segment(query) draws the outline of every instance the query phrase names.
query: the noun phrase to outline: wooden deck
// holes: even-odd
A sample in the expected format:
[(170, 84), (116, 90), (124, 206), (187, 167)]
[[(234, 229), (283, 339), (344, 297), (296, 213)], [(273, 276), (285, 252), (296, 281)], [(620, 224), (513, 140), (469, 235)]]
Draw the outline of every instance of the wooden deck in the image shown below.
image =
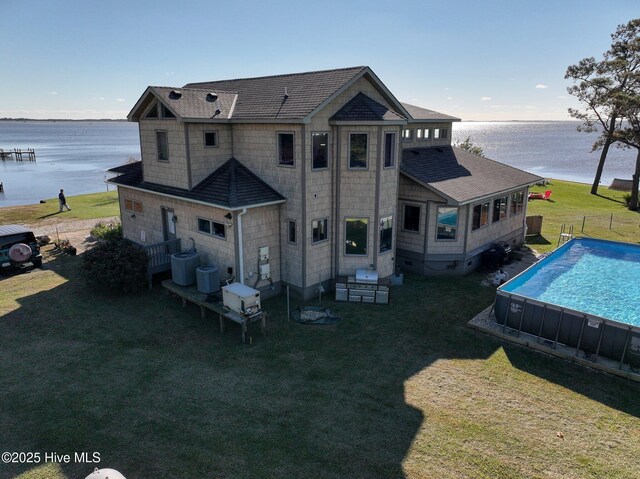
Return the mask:
[(166, 280), (162, 282), (163, 288), (180, 297), (182, 301), (182, 306), (186, 307), (188, 301), (199, 306), (202, 318), (206, 318), (206, 309), (218, 314), (221, 332), (225, 332), (225, 320), (230, 320), (241, 325), (241, 338), (243, 343), (247, 342), (252, 343), (251, 328), (251, 324), (259, 321), (261, 329), (263, 335), (266, 334), (266, 313), (262, 312), (249, 317), (242, 315), (230, 310), (223, 305), (221, 301), (209, 301), (210, 295), (199, 292), (195, 286), (182, 286), (178, 285), (171, 280)]

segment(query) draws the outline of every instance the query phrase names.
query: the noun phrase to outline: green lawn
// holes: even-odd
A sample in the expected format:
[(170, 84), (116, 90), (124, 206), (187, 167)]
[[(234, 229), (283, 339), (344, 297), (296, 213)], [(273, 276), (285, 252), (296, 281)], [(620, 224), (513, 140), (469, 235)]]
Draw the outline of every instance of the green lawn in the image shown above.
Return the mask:
[(44, 220), (58, 214), (66, 220), (77, 219), (81, 220), (84, 219), (101, 218), (119, 215), (118, 195), (116, 191), (90, 194), (67, 197), (67, 203), (73, 209), (59, 214), (59, 204), (57, 198), (47, 199), (45, 203), (33, 205), (0, 208), (0, 224), (25, 223), (34, 223), (40, 220)]
[[(481, 287), (479, 274), (453, 280), (407, 277), (402, 288), (394, 288), (391, 306), (345, 304), (324, 300), (342, 319), (337, 328), (305, 327), (286, 320), (284, 297), (269, 300), (263, 305), (269, 313), (267, 338), (257, 335), (252, 346), (241, 346), (238, 328), (220, 334), (216, 317), (201, 319), (197, 307), (182, 308), (180, 302), (158, 288), (133, 296), (111, 296), (85, 287), (77, 272), (81, 257), (49, 256), (45, 269), (0, 280), (0, 451), (100, 452), (100, 467), (114, 467), (130, 478), (398, 478), (640, 478), (640, 385), (513, 346), (473, 331), (465, 323), (493, 301), (494, 289)], [(94, 464), (0, 464), (0, 478), (85, 478)]]
[(626, 206), (623, 199), (624, 192), (610, 190), (605, 186), (599, 187), (599, 196), (590, 194), (591, 185), (557, 180), (552, 180), (552, 184), (546, 187), (536, 187), (531, 190), (539, 191), (552, 190), (551, 201), (535, 200), (528, 201), (527, 216), (543, 215), (543, 227), (541, 237), (530, 237), (528, 241), (532, 247), (540, 252), (547, 252), (556, 248), (562, 224), (568, 229), (569, 225), (574, 225), (574, 235), (637, 243), (640, 233), (640, 213), (629, 211)]

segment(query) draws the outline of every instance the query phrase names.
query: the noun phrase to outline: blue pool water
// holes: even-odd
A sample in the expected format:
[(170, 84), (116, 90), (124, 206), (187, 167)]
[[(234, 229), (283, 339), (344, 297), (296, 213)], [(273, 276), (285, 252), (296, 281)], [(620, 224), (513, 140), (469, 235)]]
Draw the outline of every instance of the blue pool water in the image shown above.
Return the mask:
[(578, 238), (569, 242), (535, 265), (500, 288), (504, 291), (628, 324), (640, 326), (640, 246), (631, 244), (583, 238)]

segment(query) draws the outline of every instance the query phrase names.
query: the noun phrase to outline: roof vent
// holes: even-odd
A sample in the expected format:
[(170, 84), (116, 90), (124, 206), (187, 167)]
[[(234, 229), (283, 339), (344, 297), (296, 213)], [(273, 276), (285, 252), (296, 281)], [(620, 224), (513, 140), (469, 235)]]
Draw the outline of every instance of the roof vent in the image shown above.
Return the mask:
[(176, 90), (172, 90), (169, 94), (169, 98), (173, 100), (176, 100), (181, 98), (182, 97), (182, 93), (180, 91)]
[(215, 102), (218, 98), (218, 96), (214, 93), (207, 93), (206, 98), (207, 101), (210, 102)]
[(285, 99), (289, 97), (288, 92), (288, 90), (286, 86), (284, 88), (284, 97)]
[(220, 109), (216, 109), (214, 113), (214, 116), (218, 115), (222, 112), (221, 111)]

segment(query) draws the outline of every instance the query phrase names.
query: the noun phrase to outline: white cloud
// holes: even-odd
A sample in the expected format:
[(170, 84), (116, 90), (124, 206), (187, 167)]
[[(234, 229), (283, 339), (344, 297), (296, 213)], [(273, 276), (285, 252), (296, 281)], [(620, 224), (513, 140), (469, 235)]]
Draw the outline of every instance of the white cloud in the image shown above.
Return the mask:
[(534, 87), (537, 89), (544, 89), (548, 88), (548, 86), (543, 84), (538, 84)]
[(53, 91), (49, 92), (49, 95), (56, 95), (60, 94), (56, 91)]
[(454, 98), (450, 96), (446, 98), (448, 99), (446, 100), (451, 100)]
[(117, 98), (116, 101), (119, 102), (125, 102), (126, 100), (122, 98)]
[(486, 96), (480, 98), (482, 99), (480, 100), (485, 101), (489, 101), (493, 98)]

